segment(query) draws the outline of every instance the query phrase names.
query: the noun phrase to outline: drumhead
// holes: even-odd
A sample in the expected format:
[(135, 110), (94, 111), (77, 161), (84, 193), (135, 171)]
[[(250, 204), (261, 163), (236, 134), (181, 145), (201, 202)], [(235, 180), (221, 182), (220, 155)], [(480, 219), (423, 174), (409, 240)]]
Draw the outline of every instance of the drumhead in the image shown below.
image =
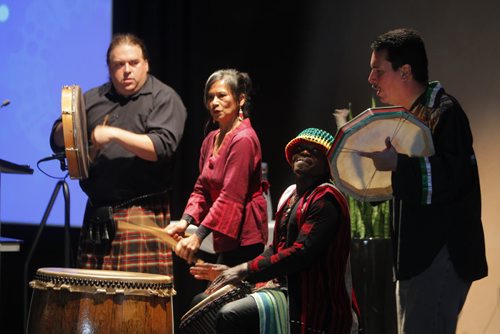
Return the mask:
[(208, 321), (208, 318), (213, 318), (210, 321), (215, 319), (215, 314), (221, 307), (230, 302), (242, 298), (251, 292), (250, 284), (246, 282), (242, 282), (237, 286), (230, 284), (224, 286), (201, 301), (184, 314), (184, 315), (181, 319), (180, 328), (186, 329), (198, 321), (197, 319), (201, 317)]
[(372, 108), (365, 111), (341, 127), (336, 134), (334, 143), (329, 154), (329, 160), (335, 184), (345, 193), (361, 201), (384, 201), (392, 198), (391, 172), (377, 171), (371, 159), (358, 155), (360, 151), (369, 152), (385, 150), (385, 138), (389, 137), (397, 152), (411, 156), (430, 156), (434, 154), (434, 148), (430, 131), (427, 126), (403, 108), (399, 107), (388, 107), (386, 108)]
[(153, 295), (164, 297), (169, 297), (176, 294), (172, 287), (172, 277), (164, 275), (104, 270), (97, 270), (66, 268), (41, 268), (37, 270), (34, 281), (30, 282), (30, 286), (35, 289), (66, 289), (72, 292), (103, 293), (109, 294), (144, 295), (148, 296)]

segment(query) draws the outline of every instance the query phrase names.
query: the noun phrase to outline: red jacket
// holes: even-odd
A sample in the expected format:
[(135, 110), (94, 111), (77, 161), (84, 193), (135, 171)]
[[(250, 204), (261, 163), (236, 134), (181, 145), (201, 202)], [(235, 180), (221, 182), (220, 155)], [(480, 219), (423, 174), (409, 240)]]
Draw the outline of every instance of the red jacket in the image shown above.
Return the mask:
[(261, 182), (262, 173), (261, 168), (261, 147), (257, 136), (252, 127), (249, 119), (245, 119), (238, 127), (226, 135), (222, 144), (216, 156), (212, 155), (215, 136), (220, 130), (211, 131), (202, 143), (199, 165), (200, 173), (186, 207), (184, 213), (192, 217), (198, 225), (203, 225), (212, 230), (214, 238), (214, 249), (217, 253), (234, 249), (239, 245), (244, 246), (261, 243), (266, 244), (268, 235), (267, 216), (267, 205), (262, 193)]

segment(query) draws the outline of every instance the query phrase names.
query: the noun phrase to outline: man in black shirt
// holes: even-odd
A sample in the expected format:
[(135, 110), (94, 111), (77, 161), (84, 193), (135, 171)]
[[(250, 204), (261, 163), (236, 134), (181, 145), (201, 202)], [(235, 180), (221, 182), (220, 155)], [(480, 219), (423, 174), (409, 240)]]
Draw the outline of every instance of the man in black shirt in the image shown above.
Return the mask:
[[(146, 47), (140, 39), (130, 34), (121, 34), (113, 37), (107, 52), (107, 59), (110, 81), (85, 93), (84, 97), (92, 160), (89, 167), (89, 178), (80, 181), (81, 188), (89, 196), (82, 229), (78, 258), (79, 266), (89, 269), (102, 269), (166, 274), (172, 274), (172, 257), (168, 247), (149, 234), (119, 230), (114, 233), (114, 227), (121, 221), (165, 227), (170, 221), (168, 192), (171, 184), (172, 159), (182, 137), (186, 116), (186, 110), (180, 98), (174, 90), (149, 74), (149, 65)], [(51, 135), (51, 147), (55, 152), (64, 150), (62, 123), (60, 119), (54, 123)]]
[(428, 82), (427, 57), (423, 41), (416, 31), (409, 29), (396, 29), (381, 35), (372, 43), (371, 70), (368, 80), (383, 103), (402, 106), (428, 126), (432, 134), (435, 154), (429, 157), (411, 157), (397, 152), (387, 138), (384, 151), (361, 154), (372, 159), (377, 170), (392, 172), (393, 205), (391, 231), (397, 289), (398, 323), (400, 333), (455, 333), (458, 318), (472, 282), (488, 275), (481, 217), (481, 200), (478, 169), (473, 147), (473, 139), (467, 117), (457, 100), (446, 92), (438, 81)]

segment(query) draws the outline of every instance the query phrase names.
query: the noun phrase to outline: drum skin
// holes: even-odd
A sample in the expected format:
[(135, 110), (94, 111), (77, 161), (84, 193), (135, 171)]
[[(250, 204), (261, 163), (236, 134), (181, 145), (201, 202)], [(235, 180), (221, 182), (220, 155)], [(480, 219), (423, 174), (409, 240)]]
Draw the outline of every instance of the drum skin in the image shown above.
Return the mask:
[(126, 272), (54, 268), (42, 268), (37, 271), (37, 275), (34, 281), (30, 282), (33, 292), (28, 319), (27, 333), (173, 333), (173, 323), (171, 295), (175, 293), (171, 288), (171, 278), (167, 276)]
[(401, 107), (382, 107), (368, 109), (340, 127), (328, 155), (331, 170), (335, 185), (344, 193), (360, 201), (367, 202), (377, 202), (391, 199), (393, 194), (390, 171), (377, 171), (371, 159), (360, 156), (359, 152), (366, 152), (381, 151), (385, 149), (385, 139), (389, 137), (392, 145), (398, 153), (406, 154), (411, 157), (428, 157), (434, 155), (434, 147), (431, 133), (428, 127), (405, 109)]

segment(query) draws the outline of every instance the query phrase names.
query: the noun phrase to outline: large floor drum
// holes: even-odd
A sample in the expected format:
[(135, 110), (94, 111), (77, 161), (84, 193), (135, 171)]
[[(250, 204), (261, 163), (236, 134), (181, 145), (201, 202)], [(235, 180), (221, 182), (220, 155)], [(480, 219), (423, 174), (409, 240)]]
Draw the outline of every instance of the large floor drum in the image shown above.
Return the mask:
[(40, 268), (37, 272), (34, 280), (30, 282), (33, 292), (28, 318), (27, 333), (159, 333), (173, 333), (172, 295), (176, 293), (172, 287), (172, 277), (162, 275), (115, 271), (59, 268)]

